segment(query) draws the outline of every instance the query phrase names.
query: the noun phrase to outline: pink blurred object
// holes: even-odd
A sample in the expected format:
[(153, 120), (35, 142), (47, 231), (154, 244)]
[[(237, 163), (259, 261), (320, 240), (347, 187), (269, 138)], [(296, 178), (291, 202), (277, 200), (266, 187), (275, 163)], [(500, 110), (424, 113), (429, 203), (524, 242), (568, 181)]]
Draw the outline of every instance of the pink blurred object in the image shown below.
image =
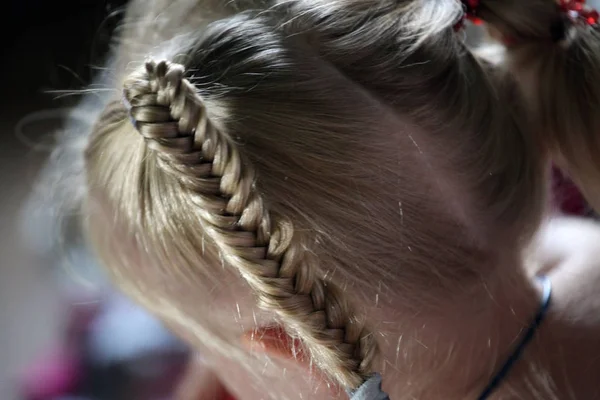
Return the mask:
[(75, 393), (83, 377), (81, 365), (81, 343), (85, 334), (98, 311), (98, 306), (95, 302), (79, 303), (69, 300), (69, 317), (66, 323), (64, 339), (45, 355), (38, 359), (22, 373), (20, 381), (20, 389), (22, 397), (26, 400), (47, 400)]
[(68, 349), (60, 348), (39, 360), (24, 373), (21, 380), (21, 388), (22, 394), (26, 400), (46, 400), (52, 398), (66, 395), (75, 391), (80, 379), (80, 369), (79, 360)]
[(552, 185), (553, 201), (556, 207), (563, 213), (568, 215), (585, 216), (591, 212), (585, 199), (575, 184), (570, 180), (566, 174), (556, 167), (553, 167), (552, 174)]

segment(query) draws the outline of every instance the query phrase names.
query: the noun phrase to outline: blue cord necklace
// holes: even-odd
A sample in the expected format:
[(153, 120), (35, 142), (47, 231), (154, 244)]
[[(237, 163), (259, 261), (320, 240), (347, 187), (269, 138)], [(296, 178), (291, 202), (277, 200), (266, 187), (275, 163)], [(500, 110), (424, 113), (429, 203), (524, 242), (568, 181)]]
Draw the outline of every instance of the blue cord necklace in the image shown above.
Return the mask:
[(551, 297), (552, 287), (550, 279), (544, 276), (537, 277), (538, 279), (543, 286), (543, 292), (541, 305), (534, 319), (520, 341), (516, 346), (512, 353), (490, 382), (482, 393), (478, 398), (478, 400), (486, 400), (498, 387), (521, 357), (526, 347), (530, 343), (541, 324), (545, 318), (551, 302)]

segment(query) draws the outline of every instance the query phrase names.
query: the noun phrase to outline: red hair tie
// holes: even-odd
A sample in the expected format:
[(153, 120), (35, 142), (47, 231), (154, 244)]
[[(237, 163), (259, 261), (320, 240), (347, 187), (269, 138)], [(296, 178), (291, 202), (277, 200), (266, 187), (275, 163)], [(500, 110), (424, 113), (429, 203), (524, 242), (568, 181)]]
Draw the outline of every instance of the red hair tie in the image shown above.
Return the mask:
[(465, 22), (467, 20), (471, 21), (474, 25), (481, 25), (484, 21), (478, 17), (478, 9), (480, 5), (481, 0), (460, 0), (463, 6), (464, 12), (461, 18), (454, 27), (455, 30), (458, 31), (464, 28)]
[(591, 26), (598, 24), (600, 16), (599, 12), (592, 8), (587, 6), (585, 0), (559, 0), (559, 4), (560, 10), (564, 13), (574, 22), (580, 22)]

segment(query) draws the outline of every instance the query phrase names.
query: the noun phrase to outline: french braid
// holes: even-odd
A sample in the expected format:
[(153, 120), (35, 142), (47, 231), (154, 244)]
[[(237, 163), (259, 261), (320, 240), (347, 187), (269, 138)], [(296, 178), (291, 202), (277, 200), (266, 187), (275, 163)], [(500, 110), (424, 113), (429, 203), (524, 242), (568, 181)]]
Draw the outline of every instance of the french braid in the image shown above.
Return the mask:
[(301, 338), (312, 359), (321, 370), (346, 388), (353, 389), (359, 386), (370, 373), (377, 349), (372, 336), (352, 311), (341, 290), (320, 276), (317, 259), (295, 235), (292, 224), (282, 217), (271, 214), (255, 187), (257, 173), (239, 151), (235, 143), (208, 120), (204, 104), (195, 88), (184, 76), (184, 66), (166, 61), (148, 61), (143, 69), (131, 75), (124, 83), (124, 95), (133, 123), (148, 145), (156, 154), (160, 167), (179, 182), (198, 207), (197, 214), (206, 233), (214, 242), (227, 263), (238, 270), (255, 292), (260, 308), (276, 313), (287, 329)]

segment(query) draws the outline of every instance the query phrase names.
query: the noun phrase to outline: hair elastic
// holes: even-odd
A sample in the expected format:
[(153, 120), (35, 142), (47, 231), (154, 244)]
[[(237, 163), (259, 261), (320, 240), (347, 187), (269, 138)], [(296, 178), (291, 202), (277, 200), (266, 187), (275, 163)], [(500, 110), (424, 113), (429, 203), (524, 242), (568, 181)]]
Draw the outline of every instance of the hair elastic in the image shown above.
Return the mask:
[[(557, 0), (559, 10), (573, 22), (590, 26), (595, 26), (599, 24), (600, 20), (600, 13), (595, 9), (587, 5), (585, 0)], [(454, 31), (461, 31), (464, 27), (467, 19), (476, 25), (480, 25), (484, 22), (479, 16), (479, 8), (481, 4), (481, 0), (461, 0), (464, 11), (460, 19), (454, 26)], [(552, 27), (551, 29), (556, 42), (563, 38), (564, 34), (562, 30), (556, 27)], [(518, 41), (513, 38), (505, 38), (503, 41), (505, 45), (513, 45)]]
[(125, 90), (123, 90), (122, 94), (121, 101), (123, 105), (126, 109), (131, 123), (134, 127), (137, 127), (137, 122), (133, 116), (131, 112), (132, 108), (133, 108), (132, 105), (128, 99)]
[(460, 20), (456, 23), (454, 27), (455, 31), (459, 31), (464, 28), (465, 22), (467, 20), (471, 21), (474, 25), (480, 25), (484, 22), (478, 15), (478, 9), (480, 5), (481, 0), (461, 0), (464, 12)]
[(354, 392), (349, 392), (350, 400), (390, 400), (388, 395), (383, 391), (381, 386), (382, 382), (382, 378), (380, 374), (375, 374)]
[(559, 0), (558, 2), (560, 10), (566, 15), (574, 22), (582, 23), (590, 26), (597, 25), (600, 17), (600, 15), (598, 11), (586, 5), (586, 0)]

